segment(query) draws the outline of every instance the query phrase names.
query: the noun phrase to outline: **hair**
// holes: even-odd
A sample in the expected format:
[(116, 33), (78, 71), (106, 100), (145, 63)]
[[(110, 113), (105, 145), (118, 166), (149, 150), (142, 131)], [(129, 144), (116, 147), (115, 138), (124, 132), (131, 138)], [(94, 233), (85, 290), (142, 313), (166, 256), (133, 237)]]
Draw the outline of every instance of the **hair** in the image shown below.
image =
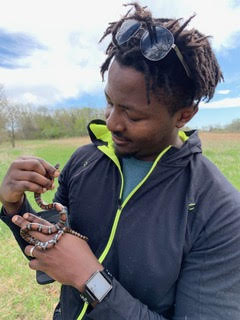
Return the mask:
[[(150, 11), (135, 2), (123, 5), (125, 6), (132, 6), (125, 15), (118, 22), (111, 22), (100, 40), (100, 42), (108, 35), (112, 35), (112, 39), (106, 50), (107, 57), (100, 69), (104, 80), (104, 73), (108, 70), (113, 57), (120, 65), (133, 68), (138, 71), (143, 73), (145, 79), (148, 104), (150, 101), (150, 93), (152, 92), (156, 94), (160, 101), (163, 101), (166, 105), (170, 114), (173, 114), (182, 108), (192, 106), (197, 107), (200, 101), (208, 101), (213, 97), (217, 83), (224, 79), (222, 73), (208, 39), (210, 37), (204, 35), (194, 28), (190, 29), (186, 29), (189, 23), (196, 14), (192, 15), (189, 19), (182, 23), (182, 19), (153, 18)], [(166, 57), (158, 61), (151, 61), (147, 59), (142, 55), (140, 47), (140, 40), (144, 31), (148, 30), (151, 38), (153, 35), (153, 26), (161, 25), (171, 31), (174, 37), (174, 42), (179, 49), (185, 62), (189, 68), (192, 76), (189, 78), (174, 50), (170, 50)], [(116, 35), (123, 22), (129, 19), (134, 19), (141, 22), (142, 28), (125, 43), (119, 46), (116, 39)], [(133, 7), (135, 11), (131, 13)]]

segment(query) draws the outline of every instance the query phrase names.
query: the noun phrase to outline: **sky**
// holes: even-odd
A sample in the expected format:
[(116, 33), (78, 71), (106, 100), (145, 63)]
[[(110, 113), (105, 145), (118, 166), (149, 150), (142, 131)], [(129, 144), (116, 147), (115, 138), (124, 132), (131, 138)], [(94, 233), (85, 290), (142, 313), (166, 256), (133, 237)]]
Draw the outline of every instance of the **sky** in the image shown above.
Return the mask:
[[(131, 1), (107, 0), (96, 1), (64, 0), (7, 0), (0, 0), (0, 82), (4, 87), (7, 97), (15, 103), (29, 103), (36, 106), (43, 105), (51, 108), (74, 107), (105, 107), (105, 100), (103, 91), (107, 81), (103, 82), (99, 72), (101, 63), (105, 60), (105, 52), (109, 39), (100, 44), (98, 43), (109, 22), (117, 20), (128, 10), (122, 5)], [(225, 79), (216, 89), (214, 98), (209, 102), (200, 104), (200, 112), (189, 122), (190, 127), (202, 128), (216, 125), (223, 126), (240, 117), (240, 0), (147, 0), (138, 2), (142, 5), (147, 5), (154, 17), (182, 18), (186, 19), (194, 13), (197, 14), (189, 26), (196, 28), (203, 33), (212, 36), (210, 40)]]

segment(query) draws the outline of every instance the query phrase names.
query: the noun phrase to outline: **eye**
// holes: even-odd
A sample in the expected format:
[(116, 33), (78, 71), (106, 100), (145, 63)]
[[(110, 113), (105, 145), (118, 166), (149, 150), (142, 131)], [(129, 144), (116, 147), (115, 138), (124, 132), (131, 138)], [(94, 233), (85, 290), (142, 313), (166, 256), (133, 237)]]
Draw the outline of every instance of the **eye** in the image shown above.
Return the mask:
[(142, 119), (130, 118), (131, 121), (136, 122), (140, 121)]
[(106, 99), (106, 108), (112, 107), (113, 105), (113, 103), (108, 99)]
[(134, 118), (130, 118), (129, 117), (130, 121), (135, 122), (137, 122), (141, 120), (142, 119)]
[(128, 113), (127, 115), (128, 119), (132, 122), (137, 122), (142, 120), (142, 118), (135, 116), (137, 115), (132, 115)]

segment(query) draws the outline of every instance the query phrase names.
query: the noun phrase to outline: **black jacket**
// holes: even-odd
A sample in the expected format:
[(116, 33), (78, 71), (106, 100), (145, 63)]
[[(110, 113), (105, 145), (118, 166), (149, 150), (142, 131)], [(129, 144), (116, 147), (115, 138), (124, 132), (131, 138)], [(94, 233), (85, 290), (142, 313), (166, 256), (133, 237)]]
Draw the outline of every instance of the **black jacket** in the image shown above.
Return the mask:
[[(180, 150), (172, 146), (160, 155), (145, 178), (122, 204), (121, 197), (123, 180), (120, 163), (113, 151), (110, 135), (103, 122), (97, 121), (90, 124), (90, 133), (93, 143), (79, 148), (67, 163), (60, 176), (55, 200), (67, 206), (69, 210), (70, 225), (75, 230), (89, 237), (89, 245), (102, 264), (114, 275), (113, 289), (108, 297), (93, 310), (89, 307), (86, 313), (82, 312), (83, 304), (77, 290), (68, 286), (62, 286), (60, 302), (61, 318), (66, 320), (79, 319), (109, 320), (144, 319), (200, 320), (223, 319), (240, 320), (240, 199), (239, 192), (233, 188), (216, 167), (201, 154), (201, 145), (196, 132), (191, 132)], [(22, 212), (31, 210), (27, 201), (22, 208)], [(18, 235), (18, 230), (14, 226), (14, 233), (18, 241), (24, 246)], [(13, 228), (7, 217), (2, 218)]]

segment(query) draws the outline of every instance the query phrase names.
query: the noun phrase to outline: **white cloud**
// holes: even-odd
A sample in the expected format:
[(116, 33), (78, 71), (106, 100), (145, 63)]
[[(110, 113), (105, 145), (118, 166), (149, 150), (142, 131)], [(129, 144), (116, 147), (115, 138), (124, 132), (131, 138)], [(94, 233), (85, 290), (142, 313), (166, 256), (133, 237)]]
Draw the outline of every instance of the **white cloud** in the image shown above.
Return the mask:
[(217, 94), (226, 95), (230, 93), (230, 90), (226, 89), (227, 90), (219, 90), (216, 92)]
[(212, 102), (206, 103), (200, 103), (200, 108), (209, 109), (227, 108), (234, 107), (240, 107), (240, 97), (237, 97), (233, 98), (227, 98), (220, 100)]
[[(4, 84), (9, 95), (19, 102), (32, 102), (44, 104), (53, 104), (67, 98), (76, 97), (86, 92), (92, 93), (103, 88), (99, 71), (99, 67), (104, 60), (104, 49), (107, 44), (97, 45), (98, 41), (107, 26), (108, 22), (116, 20), (127, 11), (122, 5), (128, 1), (114, 0), (114, 4), (111, 0), (94, 1), (64, 0), (60, 1), (54, 0), (43, 0), (39, 1), (25, 0), (0, 0), (1, 9), (0, 14), (0, 28), (14, 32), (25, 32), (33, 36), (42, 44), (46, 46), (46, 50), (35, 50), (32, 55), (19, 61), (20, 65), (27, 65), (29, 68), (9, 69), (0, 68), (0, 83)], [(240, 30), (239, 18), (240, 14), (240, 6), (233, 8), (231, 0), (213, 0), (209, 1), (199, 0), (182, 0), (180, 4), (178, 0), (172, 0), (170, 5), (168, 0), (157, 1), (151, 0), (139, 1), (151, 9), (155, 17), (161, 16), (170, 17), (188, 17), (194, 12), (198, 13), (190, 25), (198, 28), (203, 32), (214, 36), (212, 42), (216, 50), (235, 46), (234, 37)]]
[(181, 2), (175, 0), (171, 1), (171, 5), (169, 5), (169, 1), (165, 0), (166, 1), (145, 1), (144, 3), (149, 3), (149, 7), (154, 9), (153, 13), (159, 15), (168, 17), (170, 16), (178, 18), (181, 17), (186, 18), (190, 17), (194, 12), (198, 15), (191, 21), (191, 26), (195, 27), (207, 35), (211, 35), (213, 37), (211, 40), (213, 46), (216, 50), (220, 50), (226, 48), (239, 46), (235, 40), (236, 35), (240, 32), (240, 25), (239, 21), (240, 13), (240, 2), (234, 4), (234, 0), (194, 0), (196, 1), (188, 0), (181, 0)]
[(38, 101), (37, 97), (33, 94), (29, 92), (27, 92), (23, 94), (23, 100), (25, 100), (25, 103), (34, 103), (34, 104), (38, 102)]

